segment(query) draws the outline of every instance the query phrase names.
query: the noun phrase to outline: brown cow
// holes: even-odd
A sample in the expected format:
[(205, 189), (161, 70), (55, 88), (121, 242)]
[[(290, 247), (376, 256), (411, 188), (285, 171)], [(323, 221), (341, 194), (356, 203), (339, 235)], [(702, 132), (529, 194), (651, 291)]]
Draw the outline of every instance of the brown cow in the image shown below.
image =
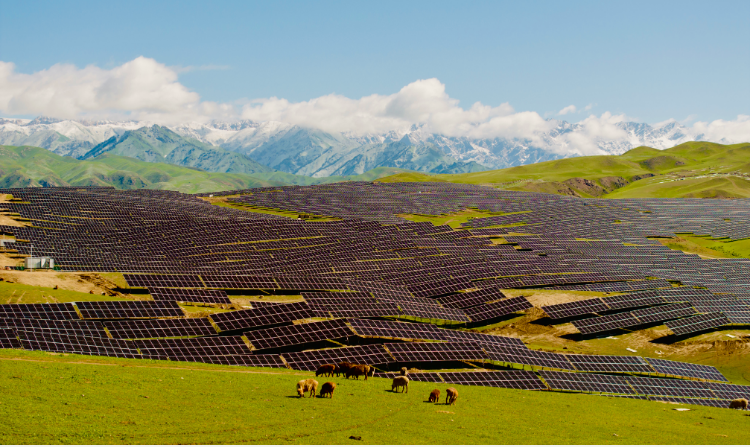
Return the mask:
[(439, 402), (440, 390), (436, 389), (435, 389), (430, 393), (429, 398), (429, 402), (433, 403), (437, 403)]
[(407, 377), (403, 376), (398, 376), (393, 379), (392, 386), (392, 392), (397, 392), (400, 387), (406, 393), (408, 393), (408, 388), (409, 380)]
[(458, 396), (458, 391), (454, 388), (448, 388), (446, 391), (447, 395), (446, 396), (446, 405), (454, 405), (455, 402)]
[(319, 367), (316, 371), (316, 377), (321, 375), (328, 376), (333, 376), (338, 368), (337, 365), (331, 364), (324, 364)]
[(353, 376), (358, 380), (360, 375), (364, 375), (366, 381), (371, 368), (372, 367), (365, 365), (353, 365), (346, 371), (345, 376), (347, 379)]
[(309, 391), (310, 393), (309, 397), (315, 398), (315, 395), (317, 391), (318, 383), (315, 379), (306, 379), (300, 380), (297, 384), (297, 393), (300, 398), (304, 397), (304, 393)]
[(336, 384), (332, 382), (326, 382), (322, 387), (320, 392), (320, 396), (325, 398), (327, 394), (331, 399), (336, 386)]
[(748, 400), (744, 398), (737, 398), (739, 399), (735, 399), (730, 402), (729, 408), (734, 409), (740, 409), (747, 410), (748, 408)]
[(339, 369), (340, 370), (336, 372), (338, 377), (338, 373), (343, 374), (345, 377), (349, 369), (353, 364), (348, 362), (340, 362), (338, 365)]

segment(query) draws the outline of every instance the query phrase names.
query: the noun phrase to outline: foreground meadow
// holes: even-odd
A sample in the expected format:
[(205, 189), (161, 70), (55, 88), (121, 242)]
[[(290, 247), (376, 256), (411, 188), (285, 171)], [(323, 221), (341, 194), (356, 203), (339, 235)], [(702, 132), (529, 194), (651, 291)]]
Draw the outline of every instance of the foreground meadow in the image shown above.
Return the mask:
[[(748, 412), (575, 394), (457, 386), (460, 395), (455, 407), (426, 403), (429, 392), (437, 386), (444, 397), (447, 384), (411, 383), (408, 395), (391, 393), (389, 379), (358, 380), (329, 379), (339, 384), (333, 399), (297, 399), (294, 383), (313, 374), (303, 372), (66, 355), (1, 349), (0, 356), (0, 444), (16, 444), (410, 444), (743, 444), (750, 427)], [(691, 411), (674, 411), (685, 407)]]

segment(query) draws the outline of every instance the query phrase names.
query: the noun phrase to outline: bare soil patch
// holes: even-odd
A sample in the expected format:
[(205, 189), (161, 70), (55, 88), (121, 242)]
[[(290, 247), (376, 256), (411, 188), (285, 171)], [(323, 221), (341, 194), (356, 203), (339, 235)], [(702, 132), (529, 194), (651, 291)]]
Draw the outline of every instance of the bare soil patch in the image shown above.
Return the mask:
[(94, 295), (104, 293), (109, 296), (127, 296), (116, 291), (117, 285), (95, 273), (67, 273), (56, 271), (10, 271), (0, 270), (0, 276), (4, 281), (32, 286), (51, 288), (56, 286), (60, 289), (86, 293), (93, 291)]

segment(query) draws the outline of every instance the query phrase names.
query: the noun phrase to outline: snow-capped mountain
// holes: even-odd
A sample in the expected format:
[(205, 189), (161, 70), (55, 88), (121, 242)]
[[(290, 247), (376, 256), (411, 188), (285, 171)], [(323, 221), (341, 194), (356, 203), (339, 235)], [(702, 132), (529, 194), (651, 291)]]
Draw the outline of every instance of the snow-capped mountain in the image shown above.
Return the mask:
[[(556, 121), (552, 129), (528, 139), (476, 139), (443, 135), (430, 132), (425, 126), (415, 125), (405, 131), (393, 131), (381, 134), (356, 135), (305, 128), (282, 122), (256, 122), (244, 120), (233, 122), (189, 123), (166, 126), (179, 135), (242, 154), (268, 167), (290, 173), (318, 177), (358, 174), (379, 166), (397, 167), (425, 172), (444, 173), (471, 172), (488, 169), (496, 169), (582, 155), (609, 154), (616, 155), (641, 145), (664, 149), (687, 141), (700, 140), (704, 137), (675, 122), (654, 125), (632, 122), (613, 123), (607, 133), (592, 129), (586, 122), (576, 123)], [(155, 124), (139, 121), (103, 121), (63, 120), (39, 116), (35, 120), (0, 119), (0, 145), (44, 147), (58, 154), (80, 158), (97, 145), (113, 137), (120, 137), (126, 132)]]

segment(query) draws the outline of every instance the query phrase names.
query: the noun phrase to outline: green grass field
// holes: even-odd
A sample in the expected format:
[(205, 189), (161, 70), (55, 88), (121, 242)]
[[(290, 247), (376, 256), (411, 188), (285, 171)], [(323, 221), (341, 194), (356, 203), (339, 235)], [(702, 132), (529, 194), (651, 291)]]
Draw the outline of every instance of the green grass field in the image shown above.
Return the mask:
[(0, 284), (0, 304), (19, 304), (69, 302), (81, 301), (104, 300), (119, 300), (128, 299), (122, 297), (97, 295), (61, 289), (55, 290), (51, 288), (27, 285), (2, 281)]
[[(575, 194), (585, 197), (621, 198), (662, 197), (717, 198), (750, 197), (750, 143), (723, 145), (704, 142), (689, 142), (664, 150), (642, 147), (635, 148), (620, 156), (593, 156), (569, 158), (497, 170), (462, 174), (438, 174), (402, 173), (379, 179), (380, 182), (418, 182), (433, 181), (487, 185), (505, 189), (564, 194)], [(588, 179), (597, 184), (596, 188), (584, 188), (570, 179)], [(621, 177), (629, 184), (615, 189), (610, 182), (612, 177)], [(647, 175), (655, 175), (648, 178), (636, 178)]]
[[(438, 387), (444, 399), (447, 384), (411, 383), (408, 394), (391, 393), (389, 379), (352, 380), (319, 378), (321, 383), (331, 380), (338, 384), (333, 399), (297, 399), (295, 391), (296, 382), (313, 374), (294, 371), (51, 354), (0, 349), (0, 404), (4, 417), (0, 419), (0, 441), (4, 444), (425, 444), (739, 444), (746, 443), (748, 412), (565, 393), (539, 392), (455, 385), (460, 394), (455, 406), (436, 405), (425, 402), (431, 389)], [(687, 408), (692, 411), (677, 412), (673, 408)], [(359, 435), (361, 442), (348, 438)]]

